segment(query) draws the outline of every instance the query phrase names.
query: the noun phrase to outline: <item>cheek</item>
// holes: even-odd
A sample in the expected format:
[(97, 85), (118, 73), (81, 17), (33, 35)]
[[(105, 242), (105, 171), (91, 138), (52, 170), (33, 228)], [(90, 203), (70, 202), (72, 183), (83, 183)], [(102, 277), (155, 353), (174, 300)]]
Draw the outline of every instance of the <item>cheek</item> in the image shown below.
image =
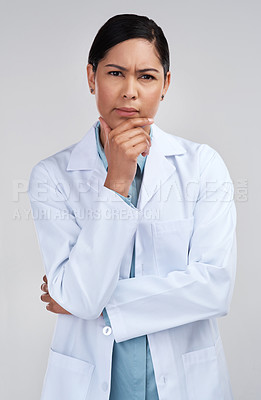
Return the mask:
[(147, 105), (145, 112), (145, 114), (151, 117), (154, 117), (156, 114), (159, 107), (159, 102), (154, 101), (153, 103)]
[(159, 98), (161, 94), (162, 90), (162, 89), (161, 85), (158, 85), (153, 88), (152, 89), (152, 96), (155, 98)]
[(156, 98), (157, 100), (160, 96), (161, 95), (162, 89), (161, 85), (157, 84), (153, 84), (149, 85), (148, 83), (147, 87), (143, 88), (143, 90), (142, 91), (144, 99), (146, 96), (147, 101), (151, 102), (156, 101), (157, 101)]
[(110, 86), (112, 85), (108, 85), (104, 84), (102, 87), (98, 88), (97, 93), (96, 91), (97, 96), (97, 100), (100, 105), (107, 106), (113, 103), (114, 96), (114, 92), (113, 87)]
[(145, 108), (147, 109), (152, 108), (154, 109), (158, 107), (160, 101), (161, 91), (157, 88), (153, 88), (150, 90), (146, 91), (143, 102)]

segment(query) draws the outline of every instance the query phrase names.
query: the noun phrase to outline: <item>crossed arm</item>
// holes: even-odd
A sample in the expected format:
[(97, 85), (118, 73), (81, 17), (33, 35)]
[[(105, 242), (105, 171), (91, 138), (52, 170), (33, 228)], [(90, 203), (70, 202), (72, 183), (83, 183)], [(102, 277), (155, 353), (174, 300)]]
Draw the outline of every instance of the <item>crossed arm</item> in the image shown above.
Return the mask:
[[(43, 278), (44, 283), (41, 285), (41, 289), (44, 293), (40, 296), (40, 299), (44, 302), (48, 303), (46, 306), (46, 310), (47, 310), (56, 314), (67, 314), (72, 315), (72, 314), (59, 305), (50, 295), (48, 289), (48, 281), (46, 275), (44, 275)], [(102, 312), (101, 315), (102, 316), (103, 316)]]
[[(91, 220), (80, 230), (71, 214), (69, 219), (58, 220), (54, 217), (47, 221), (36, 219), (37, 230), (46, 268), (46, 274), (41, 288), (44, 293), (40, 299), (47, 303), (46, 309), (54, 313), (71, 314), (84, 319), (97, 319), (105, 306), (118, 342), (129, 338), (188, 323), (197, 320), (225, 315), (230, 303), (235, 274), (236, 250), (234, 236), (236, 219), (235, 208), (232, 200), (223, 199), (223, 194), (226, 195), (222, 182), (230, 182), (225, 166), (218, 155), (208, 163), (202, 174), (202, 189), (194, 211), (194, 230), (190, 245), (188, 264), (184, 270), (174, 270), (165, 277), (152, 275), (120, 280), (118, 275), (121, 259), (139, 223), (136, 219), (127, 220), (129, 230), (126, 232), (124, 220)], [(51, 212), (55, 212), (64, 202), (54, 202), (48, 198), (48, 203), (39, 201), (34, 193), (33, 178), (30, 193), (33, 208), (43, 210), (48, 207)], [(206, 198), (204, 183), (213, 181), (217, 177), (220, 189)], [(102, 212), (108, 208), (114, 208), (113, 201), (97, 203)], [(36, 178), (46, 178), (46, 171), (42, 168), (37, 170)], [(114, 240), (107, 246), (112, 229), (114, 229)], [(116, 207), (125, 208), (129, 206), (123, 202), (119, 202)], [(134, 322), (139, 316), (140, 323), (138, 332)], [(51, 181), (48, 188), (53, 195), (53, 185)], [(95, 286), (98, 281), (101, 289), (98, 293)], [(104, 188), (110, 198), (112, 196), (108, 189)], [(129, 207), (130, 211), (137, 214), (139, 210), (134, 210)], [(97, 251), (102, 247), (107, 249), (103, 252)], [(109, 263), (108, 269), (102, 268)], [(97, 230), (99, 234), (99, 241), (97, 241)], [(123, 245), (117, 245), (124, 239)], [(122, 235), (123, 230), (128, 237)], [(178, 308), (172, 305), (179, 304)], [(94, 270), (93, 265), (98, 266)]]
[(46, 306), (46, 310), (58, 314), (68, 314), (72, 315), (72, 314), (59, 305), (50, 295), (48, 289), (48, 283), (46, 275), (44, 275), (43, 278), (44, 283), (41, 285), (41, 289), (44, 293), (40, 296), (40, 299), (44, 302), (48, 303)]

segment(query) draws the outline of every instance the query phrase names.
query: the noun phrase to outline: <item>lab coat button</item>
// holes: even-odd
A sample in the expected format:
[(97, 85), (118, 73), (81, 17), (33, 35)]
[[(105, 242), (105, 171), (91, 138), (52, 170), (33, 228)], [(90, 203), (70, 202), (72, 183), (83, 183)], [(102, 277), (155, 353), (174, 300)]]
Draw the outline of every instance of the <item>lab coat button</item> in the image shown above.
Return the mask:
[(107, 382), (103, 382), (102, 385), (102, 387), (103, 391), (107, 391), (108, 387), (108, 383)]
[(112, 331), (111, 327), (107, 326), (106, 325), (103, 329), (103, 334), (107, 336), (111, 334), (112, 332)]

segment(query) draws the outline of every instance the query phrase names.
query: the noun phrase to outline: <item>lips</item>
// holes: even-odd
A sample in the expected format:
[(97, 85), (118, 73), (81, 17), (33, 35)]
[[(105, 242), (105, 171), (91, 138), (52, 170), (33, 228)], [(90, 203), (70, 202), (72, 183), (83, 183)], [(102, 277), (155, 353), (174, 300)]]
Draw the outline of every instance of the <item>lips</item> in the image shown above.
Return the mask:
[(121, 108), (117, 108), (117, 110), (128, 112), (137, 112), (138, 110), (134, 108), (130, 108), (122, 107)]
[(120, 108), (116, 108), (115, 110), (118, 115), (122, 117), (128, 117), (126, 118), (133, 116), (135, 116), (138, 112), (135, 108), (131, 108), (124, 107)]

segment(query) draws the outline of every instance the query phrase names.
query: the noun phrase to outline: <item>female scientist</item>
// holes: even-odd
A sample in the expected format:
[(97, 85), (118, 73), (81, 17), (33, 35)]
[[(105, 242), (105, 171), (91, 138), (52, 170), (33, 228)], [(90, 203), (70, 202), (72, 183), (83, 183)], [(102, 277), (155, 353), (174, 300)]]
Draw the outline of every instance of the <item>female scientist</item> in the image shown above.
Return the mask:
[(216, 318), (228, 314), (234, 285), (236, 264), (236, 243), (235, 236), (236, 216), (231, 178), (221, 156), (208, 145), (196, 143), (165, 132), (154, 123), (154, 118), (170, 84), (169, 51), (166, 39), (160, 27), (148, 17), (131, 14), (121, 14), (110, 18), (99, 30), (90, 49), (87, 70), (90, 92), (95, 95), (99, 118), (80, 141), (42, 160), (32, 169), (28, 191), (46, 274), (41, 299), (48, 304), (47, 309), (58, 314), (42, 390), (41, 400), (231, 400), (232, 396), (224, 352)]

